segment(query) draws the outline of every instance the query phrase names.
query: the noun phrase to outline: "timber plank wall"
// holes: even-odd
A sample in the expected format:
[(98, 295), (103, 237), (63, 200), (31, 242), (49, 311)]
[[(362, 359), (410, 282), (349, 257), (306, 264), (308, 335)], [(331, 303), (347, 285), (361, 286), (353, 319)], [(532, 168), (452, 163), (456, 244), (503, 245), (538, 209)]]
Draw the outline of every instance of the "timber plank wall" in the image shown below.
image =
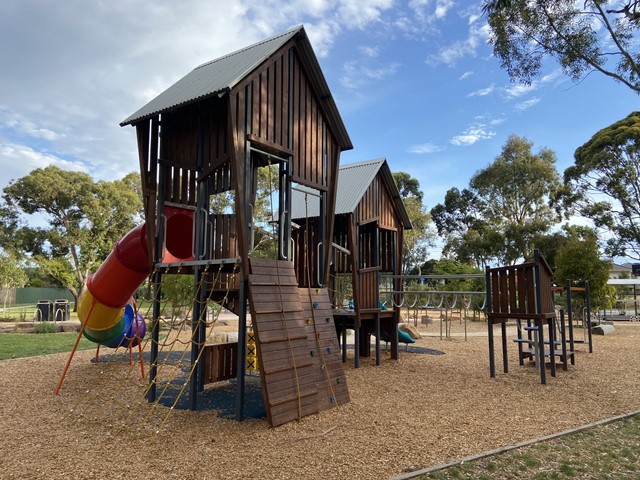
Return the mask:
[[(316, 299), (307, 291), (306, 296), (300, 292), (292, 262), (252, 259), (249, 280), (249, 299), (258, 351), (262, 389), (269, 423), (274, 427), (302, 417), (350, 401), (341, 362), (338, 368), (339, 352), (333, 319), (326, 323), (330, 310), (326, 289), (323, 296)], [(313, 316), (323, 320), (326, 325), (321, 328), (314, 328)], [(304, 308), (301, 299), (306, 299)], [(316, 309), (311, 313), (315, 301)]]

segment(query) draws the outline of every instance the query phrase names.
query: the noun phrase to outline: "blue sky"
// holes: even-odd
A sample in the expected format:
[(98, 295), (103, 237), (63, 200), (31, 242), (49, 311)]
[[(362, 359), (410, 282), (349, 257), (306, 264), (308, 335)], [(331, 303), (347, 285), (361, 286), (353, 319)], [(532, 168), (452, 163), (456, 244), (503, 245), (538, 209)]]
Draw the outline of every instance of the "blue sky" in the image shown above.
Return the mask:
[(573, 152), (594, 133), (638, 109), (638, 95), (595, 72), (576, 85), (563, 76), (557, 64), (549, 61), (540, 77), (529, 87), (511, 83), (486, 43), (489, 30), (481, 13), (481, 2), (446, 0), (261, 0), (107, 1), (63, 0), (59, 2), (32, 0), (4, 0), (0, 5), (0, 188), (38, 167), (50, 165), (87, 172), (97, 179), (113, 180), (138, 169), (134, 130), (117, 124), (199, 64), (304, 23), (355, 148), (342, 156), (343, 163), (386, 157), (393, 171), (406, 171), (419, 180), (428, 209), (443, 200), (445, 192), (453, 186), (464, 188), (473, 174), (493, 161), (511, 133), (524, 136), (534, 143), (534, 151), (546, 146), (557, 152), (560, 173), (573, 162)]

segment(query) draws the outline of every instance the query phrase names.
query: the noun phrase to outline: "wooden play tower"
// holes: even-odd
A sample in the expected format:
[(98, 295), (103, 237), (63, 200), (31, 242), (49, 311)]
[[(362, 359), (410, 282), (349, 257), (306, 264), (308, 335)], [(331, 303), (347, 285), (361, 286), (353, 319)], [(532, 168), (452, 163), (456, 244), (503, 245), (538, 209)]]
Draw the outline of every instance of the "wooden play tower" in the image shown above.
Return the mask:
[[(329, 284), (333, 296), (334, 314), (337, 330), (341, 333), (343, 361), (346, 361), (346, 331), (351, 328), (354, 332), (354, 363), (358, 368), (360, 356), (370, 357), (372, 334), (375, 338), (376, 364), (380, 364), (380, 340), (383, 335), (391, 345), (391, 359), (398, 359), (398, 337), (399, 309), (393, 309), (393, 302), (387, 302), (380, 298), (380, 289), (387, 289), (399, 293), (402, 289), (402, 249), (405, 230), (413, 228), (386, 159), (379, 158), (373, 160), (341, 165), (339, 170), (332, 244)], [(293, 191), (293, 218), (297, 228), (293, 231), (294, 246), (311, 243), (318, 246), (323, 235), (323, 217), (320, 210), (321, 200), (316, 193), (305, 187)], [(320, 277), (306, 273), (308, 262), (296, 263), (297, 274), (314, 286)], [(320, 249), (310, 250), (312, 257), (311, 265), (320, 264), (317, 254)], [(346, 281), (348, 288), (349, 303), (340, 295)], [(383, 277), (391, 278), (394, 285), (381, 285)]]
[[(244, 366), (246, 351), (247, 306), (256, 337), (263, 395), (269, 423), (274, 426), (349, 401), (327, 290), (331, 258), (338, 169), (340, 153), (353, 147), (303, 27), (299, 27), (199, 66), (121, 123), (136, 128), (145, 209), (149, 259), (155, 286), (166, 273), (192, 275), (197, 285), (208, 285), (197, 292), (201, 299), (225, 300), (224, 307), (239, 315), (238, 343), (234, 351), (236, 366)], [(310, 274), (313, 284), (296, 274), (295, 266), (305, 261), (304, 249), (292, 248), (292, 191), (297, 185), (317, 192), (320, 225)], [(252, 253), (255, 233), (254, 209), (259, 167), (275, 167), (278, 198), (274, 218), (277, 259), (256, 259)], [(190, 408), (197, 409), (197, 394), (212, 375), (206, 362), (198, 362), (203, 342), (192, 342), (192, 359), (196, 373), (189, 378)], [(237, 370), (236, 418), (244, 418), (244, 367)], [(233, 197), (233, 208), (223, 214), (211, 211), (211, 197), (222, 194)], [(157, 347), (152, 350), (149, 398), (153, 402)], [(159, 309), (154, 310), (153, 346), (157, 346)], [(175, 248), (171, 244), (178, 234), (180, 246), (188, 236), (190, 248)], [(193, 317), (198, 317), (202, 302), (194, 302)], [(204, 339), (204, 331), (197, 331), (193, 338)]]

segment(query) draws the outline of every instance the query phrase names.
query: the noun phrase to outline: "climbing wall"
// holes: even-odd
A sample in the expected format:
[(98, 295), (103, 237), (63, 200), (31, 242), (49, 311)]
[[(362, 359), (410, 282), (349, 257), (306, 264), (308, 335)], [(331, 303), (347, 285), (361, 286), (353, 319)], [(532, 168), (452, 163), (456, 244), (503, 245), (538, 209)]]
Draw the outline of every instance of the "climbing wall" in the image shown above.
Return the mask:
[(317, 383), (319, 410), (324, 410), (347, 403), (350, 401), (336, 330), (332, 314), (332, 308), (327, 289), (312, 288), (314, 289), (300, 288), (300, 296), (308, 337), (310, 351), (312, 354), (314, 367), (319, 376)]
[[(331, 346), (326, 325), (321, 331), (314, 330), (313, 318), (321, 319), (315, 313), (321, 311), (324, 320), (331, 311), (321, 307), (320, 298), (312, 315), (313, 304), (307, 291), (305, 304), (309, 304), (306, 313), (300, 300), (305, 296), (300, 293), (292, 263), (287, 261), (264, 260), (252, 259), (249, 280), (249, 299), (258, 352), (262, 387), (268, 421), (274, 427), (338, 404), (348, 396), (343, 372), (337, 373), (336, 365), (328, 359), (339, 352), (333, 321), (329, 322), (333, 331), (333, 342)], [(333, 379), (336, 388), (326, 379)], [(324, 344), (325, 352), (320, 351)]]

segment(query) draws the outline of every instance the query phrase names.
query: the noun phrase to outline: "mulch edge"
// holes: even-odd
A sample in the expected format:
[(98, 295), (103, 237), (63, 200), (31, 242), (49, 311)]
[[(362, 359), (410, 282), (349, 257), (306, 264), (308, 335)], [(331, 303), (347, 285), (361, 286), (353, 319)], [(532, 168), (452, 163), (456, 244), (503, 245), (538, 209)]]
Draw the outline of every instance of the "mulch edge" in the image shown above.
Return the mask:
[(429, 467), (395, 476), (390, 480), (406, 480), (416, 478), (422, 475), (442, 470), (465, 463), (474, 461), (502, 453), (569, 435), (587, 430), (596, 427), (605, 425), (626, 419), (640, 414), (640, 410), (636, 410), (631, 412), (600, 420), (555, 433), (538, 437), (511, 445), (505, 446), (454, 460), (450, 462)]

